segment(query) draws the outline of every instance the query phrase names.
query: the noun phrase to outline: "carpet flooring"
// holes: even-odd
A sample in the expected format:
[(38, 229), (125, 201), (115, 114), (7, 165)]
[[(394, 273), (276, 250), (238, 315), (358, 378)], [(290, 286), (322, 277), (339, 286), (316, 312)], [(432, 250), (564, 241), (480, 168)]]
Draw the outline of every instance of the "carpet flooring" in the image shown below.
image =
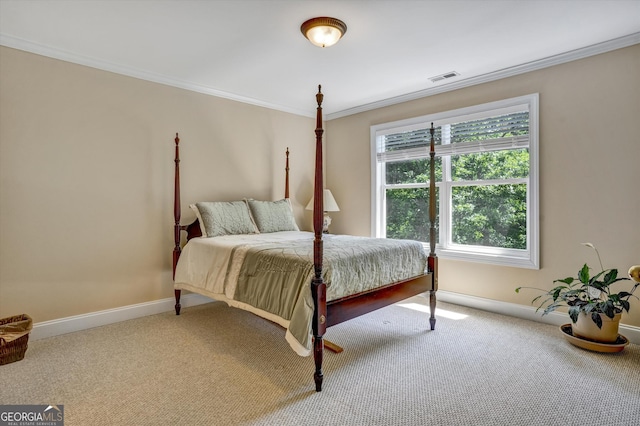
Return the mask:
[(313, 359), (296, 356), (285, 341), (283, 328), (218, 301), (184, 309), (181, 316), (165, 313), (31, 342), (24, 360), (0, 367), (0, 404), (37, 404), (64, 405), (65, 425), (480, 425), (577, 425), (592, 424), (629, 426), (640, 424), (640, 346), (631, 344), (620, 353), (606, 354), (587, 351), (569, 344), (555, 326), (500, 315), (439, 302), (435, 332), (428, 329), (427, 299), (419, 296), (330, 328), (325, 337), (345, 349), (339, 354), (325, 351), (323, 392), (315, 393)]

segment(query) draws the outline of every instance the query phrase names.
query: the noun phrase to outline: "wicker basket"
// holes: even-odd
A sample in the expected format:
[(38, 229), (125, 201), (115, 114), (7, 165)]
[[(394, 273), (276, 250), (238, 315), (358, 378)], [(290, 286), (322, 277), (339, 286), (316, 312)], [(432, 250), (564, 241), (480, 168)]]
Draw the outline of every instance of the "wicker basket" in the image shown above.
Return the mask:
[(32, 318), (25, 314), (0, 319), (0, 365), (11, 363), (23, 359), (28, 345), (29, 333), (32, 328)]

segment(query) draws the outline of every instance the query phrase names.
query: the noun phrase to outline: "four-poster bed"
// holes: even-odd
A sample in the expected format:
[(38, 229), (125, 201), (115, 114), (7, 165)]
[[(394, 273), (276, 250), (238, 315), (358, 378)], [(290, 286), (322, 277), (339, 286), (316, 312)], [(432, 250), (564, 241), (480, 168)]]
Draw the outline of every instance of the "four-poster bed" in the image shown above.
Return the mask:
[[(430, 329), (434, 329), (438, 269), (435, 251), (435, 181), (433, 127), (431, 131), (429, 209), (430, 231), (430, 252), (427, 256), (419, 242), (330, 235), (323, 234), (323, 202), (322, 95), (320, 86), (317, 94), (316, 141), (314, 188), (313, 233), (299, 231), (290, 211), (289, 198), (289, 149), (286, 153), (285, 199), (277, 202), (265, 202), (250, 200), (228, 203), (196, 203), (194, 210), (198, 218), (190, 225), (181, 225), (179, 137), (175, 137), (175, 174), (173, 271), (175, 283), (176, 315), (180, 314), (180, 297), (182, 288), (225, 301), (231, 306), (248, 310), (282, 325), (287, 329), (286, 339), (294, 350), (301, 355), (313, 353), (315, 364), (314, 379), (317, 391), (321, 391), (323, 379), (322, 366), (326, 328), (424, 292), (430, 292)], [(181, 248), (181, 231), (187, 232), (187, 244)], [(233, 216), (235, 223), (219, 225), (228, 216)], [(353, 276), (348, 271), (358, 269)], [(281, 257), (272, 257), (275, 252)], [(205, 235), (212, 238), (199, 238)]]

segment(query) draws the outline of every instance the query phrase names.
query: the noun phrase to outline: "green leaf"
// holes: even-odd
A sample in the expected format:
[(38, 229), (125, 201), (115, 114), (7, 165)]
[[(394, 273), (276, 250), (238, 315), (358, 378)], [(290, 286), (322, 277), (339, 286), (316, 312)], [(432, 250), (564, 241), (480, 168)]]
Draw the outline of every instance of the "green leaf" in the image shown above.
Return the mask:
[(620, 303), (622, 306), (622, 308), (628, 312), (629, 312), (630, 304), (627, 300), (621, 300)]
[(615, 314), (615, 310), (613, 302), (609, 299), (602, 307), (602, 313), (606, 315), (608, 317), (612, 319), (614, 318)]
[(590, 276), (589, 272), (589, 268), (587, 264), (585, 263), (581, 270), (578, 273), (578, 277), (579, 281), (585, 284), (589, 283)]
[(554, 289), (551, 295), (554, 301), (556, 301), (562, 293), (563, 289), (564, 288), (558, 287)]
[(597, 281), (598, 279), (608, 271), (604, 270), (595, 275), (589, 279), (589, 282), (590, 284)]
[(605, 275), (604, 280), (604, 282), (607, 283), (612, 283), (616, 281), (617, 276), (618, 272), (617, 269), (612, 269)]
[(601, 317), (598, 313), (594, 312), (593, 312), (591, 316), (591, 317), (593, 321), (597, 326), (600, 330), (602, 327), (602, 321)]
[(573, 323), (575, 323), (577, 322), (580, 311), (580, 308), (576, 306), (573, 306), (569, 308), (568, 313)]

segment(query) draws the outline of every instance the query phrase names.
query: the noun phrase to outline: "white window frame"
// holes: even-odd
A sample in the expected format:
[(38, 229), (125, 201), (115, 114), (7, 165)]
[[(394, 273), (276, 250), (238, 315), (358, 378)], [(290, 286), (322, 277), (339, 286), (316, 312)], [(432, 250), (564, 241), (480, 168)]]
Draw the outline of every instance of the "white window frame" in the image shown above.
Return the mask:
[[(529, 112), (529, 178), (492, 181), (488, 184), (499, 183), (527, 183), (527, 250), (522, 250), (454, 244), (451, 241), (450, 231), (451, 215), (449, 200), (452, 186), (458, 185), (446, 176), (448, 168), (444, 165), (450, 158), (446, 145), (438, 145), (443, 161), (443, 182), (435, 182), (440, 191), (439, 210), (439, 240), (436, 245), (437, 255), (442, 258), (532, 269), (540, 269), (539, 244), (539, 156), (538, 152), (539, 140), (539, 95), (536, 93), (514, 98), (382, 124), (371, 126), (370, 130), (371, 140), (371, 234), (375, 237), (386, 237), (386, 219), (384, 162), (379, 162), (377, 157), (379, 145), (384, 135), (431, 127), (431, 122), (437, 127), (452, 123), (490, 116), (526, 108)], [(424, 187), (424, 184), (416, 184), (415, 187)], [(402, 185), (410, 189), (411, 184)]]

